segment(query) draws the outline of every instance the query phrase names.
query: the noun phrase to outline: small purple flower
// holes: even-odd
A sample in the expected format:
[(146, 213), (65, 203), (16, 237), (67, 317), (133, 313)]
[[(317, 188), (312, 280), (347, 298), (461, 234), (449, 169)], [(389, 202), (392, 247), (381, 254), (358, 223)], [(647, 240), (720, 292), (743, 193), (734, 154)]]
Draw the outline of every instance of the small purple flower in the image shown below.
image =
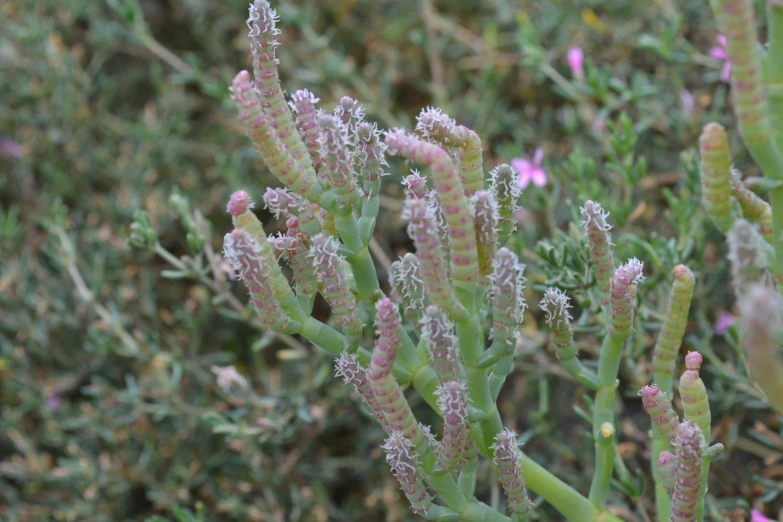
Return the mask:
[(736, 321), (736, 317), (732, 314), (728, 312), (724, 311), (720, 311), (717, 316), (714, 327), (714, 332), (718, 335), (724, 335), (728, 330)]
[(683, 113), (686, 117), (690, 117), (694, 113), (695, 107), (695, 100), (691, 92), (686, 89), (683, 89), (680, 94), (680, 99)]
[(54, 412), (58, 410), (61, 406), (62, 402), (61, 398), (57, 395), (52, 395), (47, 398), (47, 408), (50, 412)]
[(543, 149), (537, 148), (532, 162), (525, 158), (516, 158), (512, 160), (511, 164), (519, 173), (518, 187), (524, 189), (532, 181), (534, 185), (541, 187), (547, 184), (547, 175), (541, 164), (543, 159)]
[(577, 79), (582, 79), (584, 76), (584, 54), (582, 49), (578, 47), (571, 47), (567, 53), (567, 60), (572, 76)]
[(727, 41), (725, 35), (719, 34), (716, 38), (718, 45), (711, 48), (709, 54), (713, 59), (724, 62), (721, 72), (720, 77), (723, 82), (728, 83), (730, 78), (731, 67), (727, 49)]
[(23, 146), (12, 138), (4, 137), (0, 139), (0, 151), (5, 155), (9, 157), (17, 159), (22, 157), (24, 150)]

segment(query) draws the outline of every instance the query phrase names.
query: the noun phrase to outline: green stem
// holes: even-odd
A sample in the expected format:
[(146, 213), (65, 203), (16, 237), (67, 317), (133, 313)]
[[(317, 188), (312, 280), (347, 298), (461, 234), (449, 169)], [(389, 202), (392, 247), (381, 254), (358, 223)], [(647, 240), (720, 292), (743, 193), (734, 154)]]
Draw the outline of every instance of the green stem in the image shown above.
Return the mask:
[[(779, 0), (767, 0), (768, 22), (768, 55), (766, 75), (766, 82), (771, 125), (778, 149), (783, 150), (783, 2)], [(778, 165), (779, 170), (783, 171), (783, 165)]]
[(595, 522), (599, 516), (599, 509), (585, 497), (541, 466), (525, 455), (521, 462), (520, 468), (528, 488), (543, 498), (570, 522)]
[[(600, 351), (598, 376), (601, 386), (597, 391), (593, 411), (593, 424), (592, 429), (595, 440), (595, 470), (589, 496), (590, 501), (600, 508), (605, 508), (607, 502), (613, 470), (615, 439), (614, 428), (615, 424), (614, 413), (614, 407), (616, 392), (618, 384), (617, 377), (621, 360), (624, 339), (618, 337), (609, 332), (606, 336)], [(612, 430), (604, 429), (608, 425)]]
[(655, 497), (658, 519), (662, 521), (669, 520), (671, 509), (671, 498), (663, 486), (663, 479), (657, 464), (657, 459), (662, 451), (671, 451), (671, 446), (668, 440), (660, 434), (658, 430), (653, 426), (651, 466), (655, 484)]
[[(773, 216), (773, 246), (777, 255), (771, 264), (770, 268), (773, 274), (783, 274), (783, 187), (779, 187), (770, 191), (770, 204), (772, 208)], [(783, 175), (783, 162), (778, 167)], [(780, 280), (775, 282), (780, 284)]]

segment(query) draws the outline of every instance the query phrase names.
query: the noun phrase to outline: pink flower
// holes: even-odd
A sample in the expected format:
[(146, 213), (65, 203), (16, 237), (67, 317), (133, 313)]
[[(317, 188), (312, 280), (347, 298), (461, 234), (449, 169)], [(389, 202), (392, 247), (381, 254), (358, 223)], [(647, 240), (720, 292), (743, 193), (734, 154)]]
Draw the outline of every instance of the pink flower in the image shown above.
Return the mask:
[(584, 54), (582, 49), (578, 47), (571, 47), (567, 53), (567, 60), (572, 76), (577, 79), (582, 79), (584, 76)]
[(718, 335), (723, 335), (728, 331), (729, 327), (733, 325), (736, 321), (736, 317), (732, 314), (728, 312), (724, 311), (720, 311), (717, 316), (714, 327), (714, 332)]
[(695, 100), (692, 94), (687, 89), (683, 89), (680, 94), (680, 99), (683, 113), (686, 117), (690, 117), (694, 113), (695, 107)]
[(537, 148), (532, 162), (525, 158), (516, 158), (512, 160), (511, 164), (519, 173), (518, 187), (524, 189), (532, 181), (536, 186), (541, 187), (547, 184), (547, 175), (541, 164), (543, 157), (543, 149)]
[(217, 385), (226, 392), (237, 386), (243, 388), (248, 387), (248, 381), (236, 369), (233, 365), (222, 367), (214, 365), (211, 368), (212, 373), (216, 375)]
[(768, 518), (762, 514), (759, 510), (753, 509), (751, 515), (751, 522), (775, 522), (775, 521)]
[(17, 159), (22, 157), (24, 150), (23, 146), (11, 138), (4, 137), (0, 139), (0, 151), (5, 155), (9, 157)]
[(718, 45), (711, 48), (709, 54), (713, 59), (724, 62), (720, 77), (722, 81), (727, 83), (729, 82), (731, 69), (727, 48), (727, 41), (724, 35), (720, 34), (716, 38)]

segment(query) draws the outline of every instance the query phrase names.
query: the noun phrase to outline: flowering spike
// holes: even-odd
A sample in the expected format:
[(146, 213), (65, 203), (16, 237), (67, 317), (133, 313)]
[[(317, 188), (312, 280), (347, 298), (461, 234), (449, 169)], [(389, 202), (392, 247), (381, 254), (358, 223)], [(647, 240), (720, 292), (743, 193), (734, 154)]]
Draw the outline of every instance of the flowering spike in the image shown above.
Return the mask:
[(402, 304), (405, 318), (411, 323), (416, 324), (421, 320), (425, 305), (425, 290), (421, 272), (421, 267), (418, 259), (413, 253), (407, 253), (399, 260), (392, 263), (389, 276), (389, 282), (393, 291), (393, 297)]
[(488, 191), (480, 190), (473, 194), (471, 198), (471, 204), (474, 216), (475, 230), (478, 253), (479, 274), (483, 276), (489, 275), (497, 247), (498, 241), (498, 228), (499, 216), (498, 207), (493, 195)]
[(313, 265), (310, 260), (306, 237), (301, 233), (296, 225), (297, 220), (291, 217), (288, 221), (289, 226), (287, 234), (277, 238), (277, 247), (280, 251), (280, 255), (287, 260), (292, 271), (297, 296), (302, 298), (308, 303), (308, 308), (312, 310), (312, 302), (318, 290)]
[(380, 134), (375, 123), (362, 122), (357, 125), (356, 130), (356, 135), (358, 142), (357, 149), (361, 178), (370, 185), (365, 187), (365, 192), (369, 188), (373, 194), (364, 194), (367, 196), (376, 194), (379, 190), (381, 177), (388, 174), (384, 169), (389, 166), (385, 157), (386, 145), (380, 138)]
[[(772, 137), (764, 80), (760, 55), (757, 50), (757, 32), (753, 0), (723, 0), (723, 14), (718, 16), (722, 31), (726, 38), (727, 44), (728, 58), (731, 65), (731, 85), (734, 102), (734, 108), (742, 137), (752, 154), (764, 171), (768, 170), (758, 156), (759, 147), (769, 144)], [(767, 171), (768, 176), (774, 174)]]
[(341, 121), (339, 117), (322, 114), (319, 118), (318, 122), (322, 135), (320, 154), (324, 158), (325, 172), (330, 182), (332, 189), (337, 193), (339, 202), (344, 205), (350, 205), (357, 198), (358, 192), (353, 169), (354, 153), (346, 124)]
[(518, 201), (521, 194), (521, 190), (518, 185), (517, 180), (517, 173), (514, 168), (506, 164), (502, 164), (490, 171), (490, 189), (497, 203), (499, 216), (498, 223), (498, 227), (499, 235), (502, 241), (510, 236), (516, 229), (516, 221), (515, 214), (519, 207)]
[[(291, 320), (283, 310), (275, 294), (275, 289), (280, 283), (268, 269), (273, 262), (276, 267), (276, 260), (268, 244), (265, 249), (246, 230), (236, 229), (224, 237), (224, 247), (225, 257), (229, 259), (232, 267), (243, 281), (250, 292), (251, 300), (258, 316), (263, 324), (275, 331), (286, 331), (289, 327)], [(287, 282), (283, 279), (282, 283), (287, 286)]]
[(687, 370), (681, 375), (679, 388), (685, 420), (692, 422), (699, 427), (705, 438), (709, 438), (710, 433), (711, 417), (707, 394), (705, 386), (699, 375), (699, 371), (703, 358), (699, 353), (694, 351), (689, 353), (685, 358), (685, 362)]
[(240, 71), (233, 81), (231, 89), (231, 98), (235, 103), (239, 112), (239, 118), (243, 123), (247, 133), (259, 151), (266, 165), (275, 177), (295, 192), (308, 198), (315, 198), (322, 190), (320, 183), (316, 180), (314, 170), (304, 168), (295, 158), (279, 137), (273, 125), (272, 118), (264, 113), (261, 106), (261, 101), (251, 85), (249, 73), (245, 71)]
[(478, 261), (473, 219), (465, 192), (451, 158), (443, 148), (406, 134), (400, 130), (387, 132), (385, 140), (392, 154), (430, 166), (433, 178), (435, 190), (447, 223), (451, 254), (451, 267), (452, 275), (456, 281), (465, 283), (476, 282), (478, 270)]
[(515, 431), (505, 428), (497, 434), (491, 447), (494, 452), (494, 464), (499, 467), (500, 480), (508, 499), (510, 512), (524, 516), (531, 510), (532, 504), (527, 494), (525, 482), (520, 469), (521, 457), (517, 449), (517, 440)]
[(289, 217), (296, 217), (298, 226), (305, 234), (314, 235), (320, 231), (320, 224), (309, 202), (299, 195), (285, 188), (267, 188), (263, 197), (266, 208), (272, 212), (278, 219), (281, 213)]
[(573, 344), (573, 334), (570, 322), (572, 318), (568, 311), (571, 307), (567, 295), (559, 289), (553, 288), (549, 288), (545, 293), (543, 298), (539, 304), (540, 309), (546, 313), (546, 321), (551, 329), (557, 357), (562, 361), (570, 360), (576, 356), (576, 348)]
[(346, 335), (360, 339), (364, 325), (359, 315), (355, 295), (350, 291), (342, 257), (337, 253), (338, 245), (334, 238), (321, 234), (312, 237), (312, 244), (309, 255), (315, 272), (316, 280), (324, 284), (322, 293), (331, 307), (333, 316)]
[(676, 360), (687, 324), (688, 313), (695, 283), (695, 279), (692, 272), (685, 265), (678, 265), (673, 268), (674, 281), (670, 292), (668, 308), (663, 325), (658, 336), (653, 353), (655, 380), (664, 392), (668, 394), (672, 393), (672, 386)]
[(767, 396), (770, 402), (779, 412), (783, 413), (783, 362), (778, 347), (778, 341), (783, 323), (781, 316), (783, 304), (779, 295), (773, 290), (759, 285), (751, 289), (745, 298), (740, 302), (741, 318), (741, 339), (744, 352), (753, 377)]
[(415, 243), (421, 268), (421, 276), (428, 295), (431, 301), (447, 312), (453, 320), (467, 313), (465, 309), (456, 298), (454, 291), (449, 281), (444, 252), (437, 231), (437, 226), (434, 219), (434, 211), (427, 201), (419, 199), (406, 201), (406, 210), (405, 215), (409, 218), (408, 233)]
[(275, 55), (275, 50), (278, 44), (275, 37), (281, 33), (275, 24), (279, 21), (276, 11), (272, 8), (267, 0), (256, 0), (250, 5), (247, 25), (249, 29), (250, 45), (253, 56), (253, 65), (255, 76), (255, 87), (262, 100), (263, 109), (269, 119), (277, 137), (310, 177), (314, 176), (315, 172), (306, 148), (294, 125), (293, 118), (286, 103), (280, 84)]
[(422, 334), (428, 349), (432, 366), (435, 370), (441, 382), (456, 381), (460, 375), (460, 370), (458, 354), (457, 339), (453, 332), (454, 324), (446, 316), (441, 309), (431, 304), (426, 310), (422, 323)]
[(336, 217), (334, 213), (326, 210), (322, 208), (318, 210), (319, 214), (318, 215), (321, 228), (324, 234), (334, 238), (338, 237), (338, 233), (336, 227)]
[(699, 427), (685, 420), (680, 424), (678, 431), (680, 443), (677, 449), (677, 456), (676, 479), (671, 510), (671, 522), (693, 522), (696, 518), (700, 496), (702, 468), (702, 457), (704, 446), (704, 437)]
[(364, 401), (370, 409), (375, 417), (381, 424), (387, 433), (392, 431), (384, 415), (381, 407), (377, 400), (370, 384), (368, 370), (359, 363), (357, 354), (350, 354), (345, 352), (337, 358), (335, 365), (335, 371), (336, 375), (344, 380), (345, 384), (349, 384), (353, 385), (355, 391)]
[(759, 228), (759, 232), (767, 241), (771, 241), (773, 230), (773, 219), (771, 205), (749, 189), (741, 179), (739, 171), (732, 169), (731, 184), (731, 188), (732, 194), (739, 204), (744, 217), (757, 223)]
[(729, 229), (732, 223), (731, 208), (731, 187), (730, 182), (731, 156), (727, 136), (725, 130), (720, 124), (712, 122), (707, 124), (703, 129), (699, 141), (701, 164), (702, 205), (718, 230), (725, 234)]
[(728, 248), (728, 258), (731, 264), (732, 277), (737, 297), (741, 298), (751, 286), (761, 283), (765, 280), (766, 273), (765, 268), (768, 262), (765, 242), (759, 235), (753, 225), (743, 219), (739, 219), (734, 222), (727, 236)]
[(348, 96), (343, 96), (339, 101), (338, 105), (334, 108), (334, 113), (349, 130), (349, 134), (352, 140), (357, 126), (364, 122), (364, 109), (358, 101)]
[[(674, 493), (676, 481), (677, 467), (677, 459), (675, 455), (668, 451), (665, 450), (660, 452), (657, 462), (657, 468), (663, 480), (662, 485), (666, 492), (670, 495)], [(679, 439), (679, 435), (677, 432), (677, 436)]]
[(401, 488), (410, 502), (413, 512), (419, 514), (425, 514), (432, 508), (432, 501), (417, 466), (416, 453), (412, 443), (402, 433), (394, 431), (381, 447), (386, 453), (386, 460), (401, 486)]
[(306, 89), (295, 91), (289, 106), (296, 116), (296, 125), (304, 141), (307, 151), (310, 156), (316, 171), (320, 172), (323, 160), (320, 154), (319, 146), (320, 140), (320, 129), (316, 120), (318, 113), (317, 104), (320, 100), (311, 92)]
[(469, 406), (468, 390), (465, 383), (457, 381), (448, 381), (439, 385), (435, 394), (438, 398), (437, 403), (439, 409), (443, 416), (444, 430), (442, 441), (438, 449), (437, 464), (442, 470), (454, 471), (461, 462), (470, 434), (467, 411)]
[(512, 251), (504, 247), (498, 251), (493, 263), (492, 286), (492, 306), (493, 316), (492, 337), (495, 342), (506, 346), (506, 353), (513, 353), (519, 334), (519, 326), (523, 318), (526, 305), (523, 295), (524, 287), (526, 280), (523, 274), (525, 265), (519, 263), (518, 258)]
[(548, 288), (539, 304), (541, 310), (545, 312), (547, 322), (550, 327), (556, 355), (565, 369), (579, 382), (590, 389), (596, 389), (601, 385), (595, 373), (583, 366), (577, 357), (577, 349), (573, 342), (573, 334), (570, 322), (572, 318), (568, 311), (571, 307), (567, 296), (561, 290), (554, 288)]
[(679, 419), (670, 402), (665, 393), (660, 390), (657, 385), (650, 385), (641, 389), (640, 393), (643, 405), (660, 435), (669, 441), (672, 445), (676, 445), (678, 441), (678, 433)]
[(399, 431), (419, 449), (423, 448), (426, 441), (421, 430), (399, 385), (391, 373), (399, 351), (402, 334), (399, 315), (396, 307), (389, 298), (384, 298), (376, 303), (376, 315), (375, 324), (378, 337), (373, 350), (369, 372), (371, 385), (377, 399), (392, 430)]
[(452, 119), (438, 108), (428, 107), (421, 112), (417, 119), (416, 130), (423, 136), (448, 147), (457, 148), (459, 164), (460, 175), (466, 194), (470, 195), (484, 188), (482, 160), (482, 145), (479, 136), (473, 131), (463, 126), (459, 125)]
[(624, 265), (618, 268), (611, 280), (611, 293), (610, 297), (611, 313), (611, 320), (610, 329), (611, 335), (617, 339), (627, 339), (631, 334), (637, 288), (638, 283), (645, 278), (642, 274), (643, 263), (633, 257)]
[(581, 214), (585, 220), (581, 223), (586, 233), (591, 254), (591, 261), (594, 268), (602, 305), (609, 304), (610, 285), (614, 268), (614, 263), (610, 231), (612, 227), (607, 223), (608, 212), (603, 209), (600, 204), (588, 200), (581, 209)]

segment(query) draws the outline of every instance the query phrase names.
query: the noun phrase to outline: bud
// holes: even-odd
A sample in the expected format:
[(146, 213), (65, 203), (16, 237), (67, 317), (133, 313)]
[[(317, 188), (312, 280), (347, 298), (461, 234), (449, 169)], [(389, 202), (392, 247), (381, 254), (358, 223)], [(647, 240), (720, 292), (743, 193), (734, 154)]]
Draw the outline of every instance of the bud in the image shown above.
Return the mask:
[(399, 260), (392, 263), (389, 275), (389, 283), (392, 288), (392, 295), (402, 305), (405, 318), (411, 323), (416, 324), (421, 320), (425, 305), (425, 290), (421, 272), (421, 267), (418, 259), (413, 253), (407, 253)]
[(521, 472), (520, 465), (521, 457), (517, 450), (517, 441), (515, 432), (506, 428), (497, 434), (491, 447), (494, 453), (494, 464), (499, 467), (500, 480), (509, 501), (509, 508), (513, 513), (523, 515), (531, 510), (532, 504), (527, 494), (525, 482)]
[(697, 426), (686, 421), (681, 423), (678, 429), (680, 444), (677, 448), (677, 456), (676, 481), (672, 500), (671, 517), (671, 522), (691, 522), (696, 519), (700, 494), (702, 469), (702, 455), (704, 444), (704, 437)]
[(227, 207), (227, 211), (233, 216), (239, 216), (243, 214), (254, 207), (254, 204), (247, 192), (241, 190), (233, 193), (230, 197)]
[(386, 142), (390, 153), (431, 167), (435, 190), (446, 220), (451, 250), (451, 272), (456, 281), (468, 283), (476, 281), (478, 270), (477, 250), (473, 219), (463, 187), (453, 162), (444, 149), (415, 137), (407, 135), (402, 130), (394, 130), (386, 133)]
[(413, 512), (419, 514), (425, 514), (432, 508), (432, 502), (426, 487), (418, 470), (415, 450), (411, 442), (401, 432), (393, 432), (381, 448), (386, 452), (386, 460), (401, 486), (401, 488), (410, 502)]
[(779, 412), (783, 413), (783, 363), (779, 349), (778, 341), (783, 323), (781, 316), (783, 304), (779, 295), (774, 290), (759, 286), (752, 288), (740, 303), (741, 319), (741, 342), (752, 376), (767, 396), (770, 402)]
[(490, 189), (497, 203), (499, 219), (498, 220), (498, 229), (501, 240), (510, 236), (516, 229), (516, 221), (515, 214), (519, 208), (519, 198), (521, 194), (521, 190), (518, 184), (518, 174), (514, 168), (506, 164), (502, 164), (490, 171)]
[(467, 415), (469, 405), (468, 390), (466, 384), (458, 381), (448, 381), (439, 385), (435, 394), (438, 398), (437, 405), (443, 417), (444, 430), (442, 441), (438, 448), (437, 465), (441, 470), (454, 471), (462, 460), (470, 434), (470, 428)]
[(339, 117), (322, 114), (318, 121), (322, 136), (320, 153), (324, 160), (324, 171), (329, 180), (332, 188), (338, 196), (338, 201), (343, 205), (351, 205), (356, 199), (358, 195), (357, 187), (353, 169), (354, 153), (346, 124), (341, 121)]
[(665, 393), (671, 393), (676, 360), (684, 334), (691, 302), (695, 281), (693, 274), (685, 265), (678, 265), (673, 268), (674, 280), (670, 293), (668, 308), (663, 325), (658, 336), (653, 353), (655, 379)]
[(481, 190), (475, 193), (471, 198), (471, 202), (474, 218), (478, 255), (479, 274), (485, 276), (490, 273), (492, 264), (498, 244), (498, 230), (499, 214), (497, 204), (492, 194), (488, 191)]
[(454, 147), (458, 149), (458, 161), (460, 173), (460, 178), (464, 186), (465, 192), (469, 196), (484, 188), (482, 157), (482, 147), (481, 140), (475, 132), (468, 128), (457, 124), (454, 120), (437, 108), (429, 107), (421, 112), (417, 119), (416, 130), (424, 137), (448, 147)]
[(285, 188), (267, 188), (263, 197), (266, 208), (272, 212), (278, 219), (281, 213), (288, 217), (294, 217), (297, 219), (299, 228), (308, 235), (312, 235), (317, 234), (320, 230), (320, 225), (312, 208), (309, 202), (299, 195)]
[(346, 335), (357, 339), (361, 337), (363, 326), (354, 294), (349, 289), (348, 280), (342, 257), (337, 253), (338, 245), (334, 238), (318, 233), (312, 240), (309, 256), (312, 263), (317, 281), (323, 283), (323, 295), (331, 307), (333, 316)]
[(285, 331), (291, 322), (290, 318), (283, 310), (275, 294), (274, 288), (276, 284), (275, 279), (268, 269), (270, 263), (278, 264), (268, 244), (263, 248), (246, 230), (236, 229), (224, 237), (224, 249), (225, 257), (229, 259), (232, 267), (243, 281), (250, 292), (251, 301), (262, 323), (272, 330), (280, 332)]
[(404, 217), (409, 218), (408, 233), (413, 240), (417, 250), (417, 256), (420, 261), (421, 277), (430, 300), (448, 313), (451, 318), (456, 319), (467, 312), (457, 299), (448, 277), (445, 257), (438, 234), (432, 207), (423, 200), (407, 200)]
[(355, 391), (364, 401), (388, 434), (391, 430), (382, 409), (376, 398), (369, 381), (368, 370), (359, 363), (357, 354), (351, 354), (344, 352), (341, 356), (337, 358), (335, 365), (335, 371), (336, 375), (344, 380), (345, 384), (349, 384), (353, 385)]
[(701, 355), (697, 352), (690, 352), (685, 358), (685, 362), (687, 370), (680, 376), (679, 387), (685, 421), (686, 420), (697, 425), (705, 437), (709, 437), (711, 422), (711, 416), (707, 394), (705, 386), (699, 375), (699, 370), (703, 360)]
[(597, 202), (587, 201), (580, 211), (585, 221), (581, 223), (585, 230), (591, 255), (591, 260), (594, 270), (602, 305), (609, 303), (610, 286), (614, 265), (611, 237), (609, 232), (612, 228), (605, 219), (610, 215)]
[(617, 269), (611, 280), (611, 292), (610, 296), (611, 316), (610, 332), (613, 337), (624, 340), (631, 335), (635, 303), (637, 292), (637, 285), (645, 278), (642, 274), (643, 263), (633, 257), (624, 265)]
[[(294, 159), (298, 161), (308, 177), (315, 177), (315, 172), (305, 146), (294, 125), (293, 118), (288, 109), (280, 84), (275, 55), (275, 50), (278, 45), (276, 38), (280, 33), (276, 26), (279, 19), (276, 12), (266, 0), (256, 0), (250, 5), (248, 22), (250, 45), (253, 56), (253, 66), (255, 74), (255, 87), (262, 100), (263, 110), (270, 122), (276, 136)], [(253, 126), (257, 119), (253, 118)], [(294, 189), (302, 195), (301, 191)]]
[(455, 326), (437, 306), (429, 305), (426, 310), (422, 323), (422, 334), (429, 352), (431, 364), (441, 382), (456, 381), (460, 375), (459, 357), (456, 337), (453, 332)]
[(319, 146), (320, 140), (320, 130), (316, 118), (318, 114), (317, 103), (321, 100), (306, 89), (296, 91), (292, 97), (292, 102), (289, 102), (289, 106), (296, 116), (296, 125), (304, 141), (305, 146), (316, 171), (320, 172), (323, 160), (320, 154)]
[(525, 265), (519, 263), (516, 255), (505, 247), (500, 249), (494, 259), (491, 290), (493, 315), (492, 336), (494, 342), (508, 346), (507, 353), (513, 353), (519, 334), (519, 326), (523, 318), (526, 305), (523, 295), (524, 287), (526, 280), (523, 275)]
[(725, 234), (732, 224), (731, 209), (731, 190), (730, 181), (731, 157), (728, 141), (725, 130), (721, 125), (713, 122), (705, 126), (699, 139), (699, 148), (701, 163), (702, 204), (706, 212), (710, 217), (718, 230)]
[(239, 112), (239, 118), (243, 123), (247, 133), (260, 153), (265, 163), (274, 176), (295, 192), (309, 198), (321, 193), (321, 186), (316, 180), (314, 170), (304, 168), (295, 158), (279, 137), (270, 117), (263, 112), (260, 99), (251, 86), (248, 71), (241, 71), (234, 79), (231, 89), (231, 98), (235, 103)]
[(678, 441), (678, 429), (680, 421), (670, 402), (665, 393), (660, 390), (656, 385), (642, 387), (640, 394), (643, 405), (660, 435), (669, 441), (672, 445), (676, 445)]
[(406, 199), (424, 199), (428, 197), (430, 193), (427, 187), (425, 178), (421, 176), (417, 170), (412, 170), (410, 175), (406, 176), (402, 182), (404, 189)]

